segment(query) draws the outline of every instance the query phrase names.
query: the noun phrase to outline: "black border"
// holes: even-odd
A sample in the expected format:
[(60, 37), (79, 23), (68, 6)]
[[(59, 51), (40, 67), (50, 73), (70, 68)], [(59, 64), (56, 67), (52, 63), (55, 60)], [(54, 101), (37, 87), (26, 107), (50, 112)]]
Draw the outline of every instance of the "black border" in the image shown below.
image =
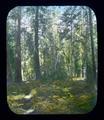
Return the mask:
[[(19, 119), (24, 120), (38, 119), (61, 120), (68, 120), (66, 119), (73, 120), (77, 120), (75, 119), (83, 120), (102, 119), (103, 117), (104, 109), (103, 111), (104, 99), (104, 90), (103, 77), (104, 79), (103, 71), (104, 69), (103, 64), (104, 58), (103, 53), (104, 45), (104, 33), (103, 31), (104, 27), (104, 23), (103, 6), (103, 2), (96, 0), (1, 0), (0, 7), (0, 116), (1, 118), (1, 114), (3, 119), (7, 119), (5, 118), (12, 120), (16, 119), (15, 120)], [(6, 90), (6, 18), (10, 10), (16, 6), (29, 6), (32, 5), (54, 5), (81, 5), (88, 6), (93, 9), (96, 15), (97, 19), (98, 40), (98, 97), (97, 104), (94, 109), (90, 113), (86, 114), (76, 115), (17, 115), (10, 111), (9, 107), (8, 109)]]

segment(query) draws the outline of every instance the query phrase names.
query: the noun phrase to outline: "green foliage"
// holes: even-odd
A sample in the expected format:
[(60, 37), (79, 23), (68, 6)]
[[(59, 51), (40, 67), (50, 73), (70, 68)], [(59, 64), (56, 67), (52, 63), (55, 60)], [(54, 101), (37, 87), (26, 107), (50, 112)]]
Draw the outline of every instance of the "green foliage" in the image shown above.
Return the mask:
[[(27, 110), (33, 109), (34, 111), (34, 115), (35, 113), (48, 114), (59, 114), (63, 113), (68, 114), (75, 114), (79, 113), (81, 114), (89, 112), (92, 110), (96, 103), (96, 94), (95, 92), (90, 90), (90, 92), (88, 91), (90, 88), (90, 86), (85, 83), (87, 82), (83, 81), (64, 81), (56, 80), (54, 81), (50, 81), (46, 82), (42, 81), (32, 81), (29, 83), (24, 83), (20, 85), (18, 85), (14, 84), (8, 87), (8, 96), (7, 98), (9, 106), (11, 110), (18, 114), (25, 114)], [(24, 98), (26, 98), (30, 96), (30, 95), (33, 97), (28, 98), (28, 100)]]
[[(7, 74), (7, 80), (8, 78), (12, 81), (7, 85), (7, 98), (9, 106), (11, 110), (18, 114), (29, 114), (30, 112), (37, 113), (64, 113), (69, 114), (86, 113), (92, 110), (96, 103), (96, 91), (94, 88), (95, 83), (91, 81), (95, 80), (93, 75), (94, 71), (94, 67), (97, 63), (97, 40), (95, 16), (87, 11), (89, 11), (88, 7), (76, 6), (60, 6), (60, 8), (57, 6), (35, 6), (21, 7), (19, 6), (12, 10), (9, 14), (7, 18), (7, 67), (8, 65)], [(96, 64), (92, 59), (92, 55), (96, 62)], [(21, 9), (21, 13), (19, 15), (19, 11), (17, 11)], [(92, 17), (92, 20), (89, 19)], [(94, 22), (91, 24), (92, 21)]]
[[(54, 7), (48, 6), (39, 6), (39, 24), (37, 30), (38, 28), (38, 41), (39, 47), (38, 45), (39, 53), (39, 60), (40, 66), (41, 76), (43, 80), (64, 80), (70, 77), (71, 78), (74, 76), (81, 77), (82, 67), (84, 67), (87, 69), (86, 76), (88, 77), (88, 81), (92, 79), (93, 69), (93, 64), (92, 59), (90, 35), (89, 33), (90, 29), (89, 22), (87, 17), (89, 16), (88, 8), (87, 7), (77, 6), (69, 6), (65, 7), (60, 6), (60, 8), (57, 6), (52, 6)], [(30, 79), (35, 79), (37, 68), (35, 68), (35, 62), (37, 57), (35, 57), (35, 33), (36, 35), (34, 26), (35, 22), (35, 17), (36, 7), (34, 6), (29, 6), (27, 7), (19, 7), (21, 8), (21, 12), (20, 19), (21, 17), (21, 22), (20, 29), (21, 27), (21, 32), (19, 33), (21, 37), (20, 39), (21, 53), (21, 64), (22, 78), (27, 81)], [(7, 50), (9, 64), (10, 62), (12, 76), (13, 76), (12, 81), (15, 81), (16, 75), (16, 68), (17, 68), (15, 63), (16, 61), (16, 41), (18, 30), (18, 24), (16, 24), (17, 21), (19, 16), (18, 11), (19, 6), (11, 10), (7, 18), (7, 45), (8, 49)], [(94, 21), (92, 29), (95, 32), (91, 34), (94, 39), (94, 50), (97, 50), (97, 42), (96, 35), (97, 37), (96, 28), (96, 22), (94, 14), (93, 14), (92, 18)], [(97, 52), (95, 52), (95, 60), (97, 64)]]

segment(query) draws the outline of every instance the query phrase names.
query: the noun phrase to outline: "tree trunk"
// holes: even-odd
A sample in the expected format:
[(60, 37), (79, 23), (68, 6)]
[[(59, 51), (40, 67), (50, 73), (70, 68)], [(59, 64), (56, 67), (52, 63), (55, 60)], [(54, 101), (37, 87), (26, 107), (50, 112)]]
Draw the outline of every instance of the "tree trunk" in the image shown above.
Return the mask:
[(73, 73), (73, 51), (72, 48), (73, 50), (72, 45), (73, 37), (72, 28), (73, 30), (72, 25), (73, 24), (72, 17), (72, 13), (71, 16), (71, 34), (70, 47), (70, 78), (72, 81)]
[(16, 60), (15, 58), (16, 66), (16, 77), (15, 81), (18, 82), (22, 82), (21, 68), (21, 41), (20, 43), (21, 39), (21, 27), (20, 29), (21, 23), (21, 7), (18, 7), (18, 12), (17, 25), (18, 23), (16, 34)]
[[(9, 43), (9, 41), (8, 32), (7, 33), (7, 84), (13, 82), (13, 78), (12, 71), (13, 73), (10, 61), (10, 47), (8, 43)], [(9, 25), (7, 23), (7, 32), (8, 30), (8, 27)]]
[(34, 30), (35, 28), (35, 59), (34, 57), (35, 61), (35, 65), (36, 75), (36, 80), (40, 80), (41, 78), (40, 66), (39, 55), (39, 48), (38, 50), (39, 43), (38, 42), (39, 38), (38, 33), (39, 21), (38, 16), (39, 18), (39, 8), (37, 5), (36, 10), (35, 23)]
[(10, 60), (11, 59), (7, 58), (7, 84), (10, 83), (14, 82), (13, 81), (12, 71), (11, 68)]
[(90, 33), (91, 45), (92, 59), (92, 63), (93, 71), (92, 69), (93, 74), (93, 78), (95, 82), (96, 80), (96, 68), (95, 59), (94, 50), (94, 46), (93, 33), (93, 29), (92, 16), (91, 9), (89, 7), (89, 19)]

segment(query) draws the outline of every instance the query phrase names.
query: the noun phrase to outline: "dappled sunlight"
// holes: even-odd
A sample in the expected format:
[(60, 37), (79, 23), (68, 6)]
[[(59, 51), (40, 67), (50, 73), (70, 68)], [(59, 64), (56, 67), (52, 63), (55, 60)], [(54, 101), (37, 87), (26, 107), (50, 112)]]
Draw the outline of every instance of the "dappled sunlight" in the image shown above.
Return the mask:
[(83, 77), (74, 77), (72, 78), (74, 81), (81, 80), (85, 80), (85, 78)]
[[(8, 98), (7, 96), (8, 103), (10, 107), (14, 112), (15, 110), (17, 114), (45, 114), (43, 113), (49, 114), (53, 114), (60, 113), (58, 114), (65, 113), (73, 113), (71, 114), (78, 113), (85, 113), (90, 111), (96, 103), (96, 96), (92, 91), (88, 92), (87, 93), (87, 89), (89, 89), (89, 86), (86, 86), (85, 82), (83, 85), (82, 81), (81, 81), (77, 83), (73, 81), (66, 81), (69, 83), (68, 87), (65, 81), (64, 80), (62, 85), (61, 83), (63, 82), (56, 80), (54, 83), (54, 81), (52, 82), (51, 80), (51, 84), (44, 83), (44, 84), (40, 82), (34, 81), (34, 84), (31, 84), (31, 88), (29, 93), (27, 94), (26, 95), (24, 90), (24, 94), (21, 94), (21, 92), (17, 92), (17, 95), (13, 95), (12, 93), (8, 93)], [(15, 87), (15, 89), (18, 89), (18, 87)], [(84, 88), (84, 91), (81, 90)], [(40, 87), (37, 86), (39, 85)], [(22, 85), (21, 88), (22, 90)], [(10, 88), (11, 90), (11, 87)], [(9, 88), (8, 89), (9, 91)]]
[(96, 17), (93, 11), (89, 7), (85, 6), (17, 6), (10, 11), (7, 17), (6, 29), (7, 49), (7, 101), (9, 106), (11, 110), (17, 114), (83, 114), (89, 112), (93, 109), (96, 104), (97, 98), (97, 73), (98, 69), (97, 62), (97, 48), (97, 30)]
[(24, 98), (26, 96), (23, 94), (19, 94), (21, 95), (12, 95), (8, 96), (8, 101), (9, 99), (14, 100), (19, 100)]

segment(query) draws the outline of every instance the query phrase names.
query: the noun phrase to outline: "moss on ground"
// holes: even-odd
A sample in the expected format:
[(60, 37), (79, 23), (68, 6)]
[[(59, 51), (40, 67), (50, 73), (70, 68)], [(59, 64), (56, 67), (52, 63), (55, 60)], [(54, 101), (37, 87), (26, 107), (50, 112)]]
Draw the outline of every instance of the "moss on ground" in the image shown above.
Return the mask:
[(19, 84), (14, 83), (8, 86), (7, 91), (7, 99), (10, 109), (14, 112), (18, 114), (25, 114), (29, 109), (33, 109), (32, 114), (40, 113), (45, 114), (43, 113), (50, 114), (52, 113), (57, 114), (77, 114), (81, 114), (89, 112), (92, 110), (96, 103), (96, 92), (90, 90), (90, 92), (89, 93), (90, 86), (84, 81), (61, 81), (57, 80), (52, 82), (53, 81), (44, 82), (40, 80), (41, 81), (30, 81), (29, 83), (25, 83)]

